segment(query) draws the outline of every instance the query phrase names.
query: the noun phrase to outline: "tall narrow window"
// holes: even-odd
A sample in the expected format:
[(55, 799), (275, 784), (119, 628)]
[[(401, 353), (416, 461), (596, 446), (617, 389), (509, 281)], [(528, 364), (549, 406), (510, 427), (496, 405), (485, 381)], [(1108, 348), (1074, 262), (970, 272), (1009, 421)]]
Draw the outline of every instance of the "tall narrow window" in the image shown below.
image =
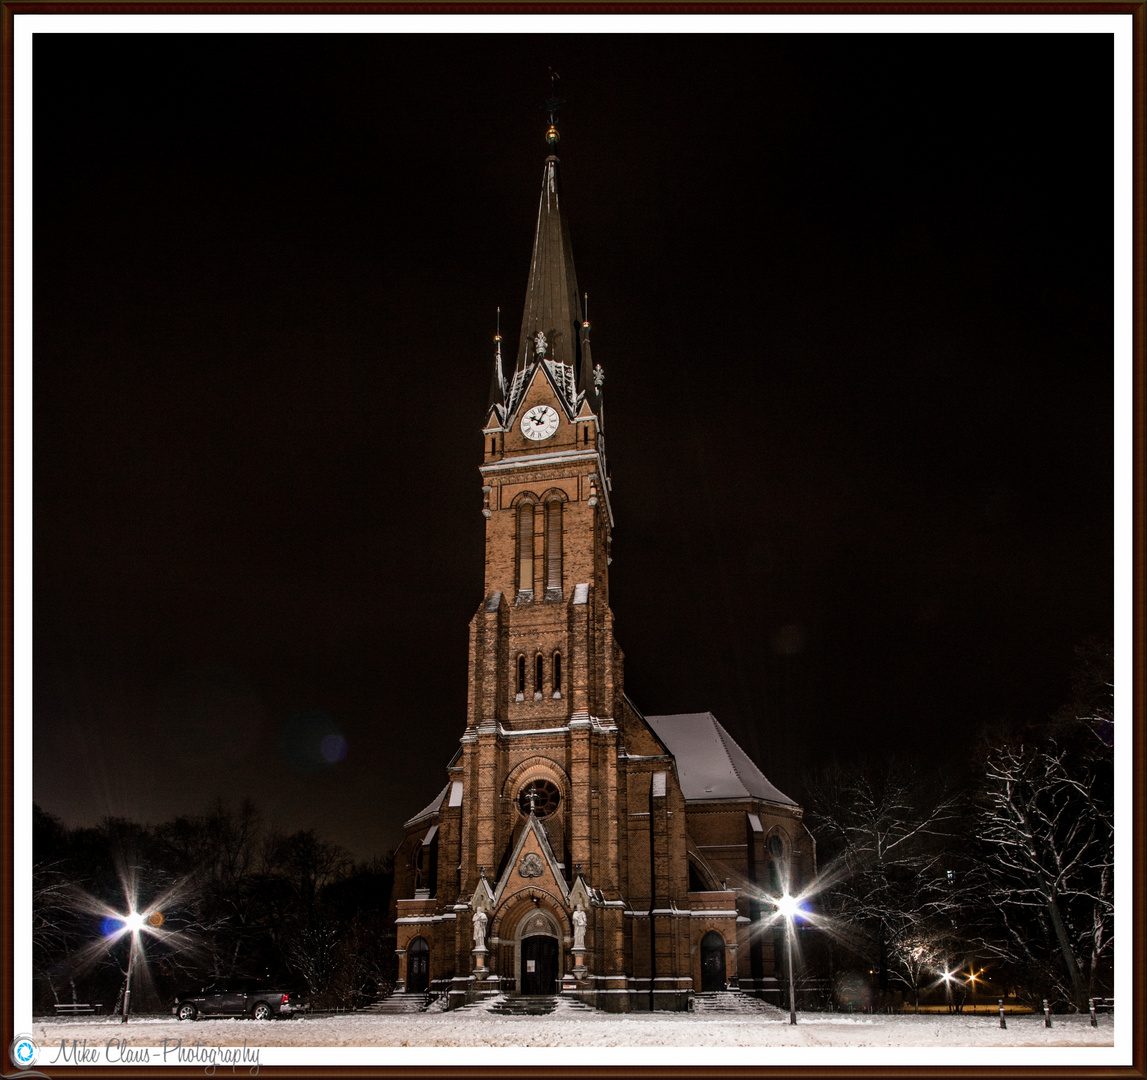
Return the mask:
[(518, 558), (519, 562), (518, 585), (519, 592), (533, 590), (534, 537), (534, 504), (526, 502), (520, 506), (518, 512)]
[(492, 436), (490, 446), (490, 453), (494, 455), (496, 444), (495, 440)]
[(556, 498), (546, 503), (546, 592), (556, 591), (560, 592), (562, 584), (562, 502)]
[(542, 695), (543, 675), (543, 658), (541, 653), (537, 653), (535, 660), (535, 698), (540, 699)]
[(553, 654), (553, 697), (558, 699), (561, 695), (561, 655), (558, 651)]
[(526, 677), (526, 659), (524, 654), (520, 654), (517, 663), (517, 700), (524, 700)]

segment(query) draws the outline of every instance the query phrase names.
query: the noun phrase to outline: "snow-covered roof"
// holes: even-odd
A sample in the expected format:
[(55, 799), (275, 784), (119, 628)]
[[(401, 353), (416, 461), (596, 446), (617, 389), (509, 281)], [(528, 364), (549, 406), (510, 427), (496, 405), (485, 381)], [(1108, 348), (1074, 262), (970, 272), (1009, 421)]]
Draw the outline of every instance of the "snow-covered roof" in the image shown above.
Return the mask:
[(787, 805), (796, 805), (795, 801), (782, 793), (772, 784), (710, 712), (644, 717), (649, 725), (675, 758), (680, 785), (686, 800), (712, 800), (746, 798), (756, 798)]
[(446, 785), (430, 803), (421, 811), (406, 822), (404, 827), (409, 827), (437, 813), (450, 787), (449, 781)]

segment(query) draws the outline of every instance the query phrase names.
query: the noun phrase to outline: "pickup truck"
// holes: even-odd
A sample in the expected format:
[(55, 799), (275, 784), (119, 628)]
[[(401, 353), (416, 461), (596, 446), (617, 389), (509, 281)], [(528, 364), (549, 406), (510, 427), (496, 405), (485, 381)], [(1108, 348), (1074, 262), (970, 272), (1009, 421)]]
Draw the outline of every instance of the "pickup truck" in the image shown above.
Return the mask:
[(310, 1011), (311, 1006), (308, 997), (296, 990), (285, 990), (266, 980), (254, 979), (216, 980), (198, 991), (190, 991), (177, 995), (171, 1006), (172, 1013), (177, 1019), (193, 1021), (200, 1016), (248, 1016), (257, 1020), (285, 1018)]

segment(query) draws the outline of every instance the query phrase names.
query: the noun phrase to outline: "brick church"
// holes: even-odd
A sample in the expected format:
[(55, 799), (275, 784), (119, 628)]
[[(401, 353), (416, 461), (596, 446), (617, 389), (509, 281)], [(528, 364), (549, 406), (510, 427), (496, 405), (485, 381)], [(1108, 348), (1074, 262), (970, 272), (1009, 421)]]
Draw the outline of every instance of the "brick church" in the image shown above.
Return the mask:
[(774, 787), (711, 713), (644, 716), (624, 692), (622, 651), (615, 640), (609, 596), (610, 546), (615, 517), (603, 432), (602, 371), (591, 355), (590, 326), (581, 313), (570, 236), (560, 192), (556, 128), (550, 127), (519, 348), (508, 376), (497, 338), (480, 468), (485, 535), (484, 599), (470, 623), (467, 718), (457, 751), (446, 766), (445, 787), (405, 825), (406, 837), (394, 856), (399, 992), (442, 992), (451, 1007), (490, 993), (569, 994), (607, 1011), (686, 1010), (692, 993), (734, 987), (771, 996), (782, 974), (783, 950), (773, 925), (760, 925), (766, 897), (811, 878), (815, 854), (798, 805)]

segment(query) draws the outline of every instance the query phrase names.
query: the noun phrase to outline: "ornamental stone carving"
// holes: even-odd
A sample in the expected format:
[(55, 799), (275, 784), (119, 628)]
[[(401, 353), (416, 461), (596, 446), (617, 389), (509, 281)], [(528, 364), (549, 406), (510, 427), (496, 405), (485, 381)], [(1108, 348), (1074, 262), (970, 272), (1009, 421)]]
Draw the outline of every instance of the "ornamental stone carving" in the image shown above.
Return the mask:
[(544, 864), (541, 858), (535, 852), (530, 852), (523, 857), (518, 867), (518, 872), (521, 877), (526, 878), (536, 878), (542, 876), (544, 869)]

